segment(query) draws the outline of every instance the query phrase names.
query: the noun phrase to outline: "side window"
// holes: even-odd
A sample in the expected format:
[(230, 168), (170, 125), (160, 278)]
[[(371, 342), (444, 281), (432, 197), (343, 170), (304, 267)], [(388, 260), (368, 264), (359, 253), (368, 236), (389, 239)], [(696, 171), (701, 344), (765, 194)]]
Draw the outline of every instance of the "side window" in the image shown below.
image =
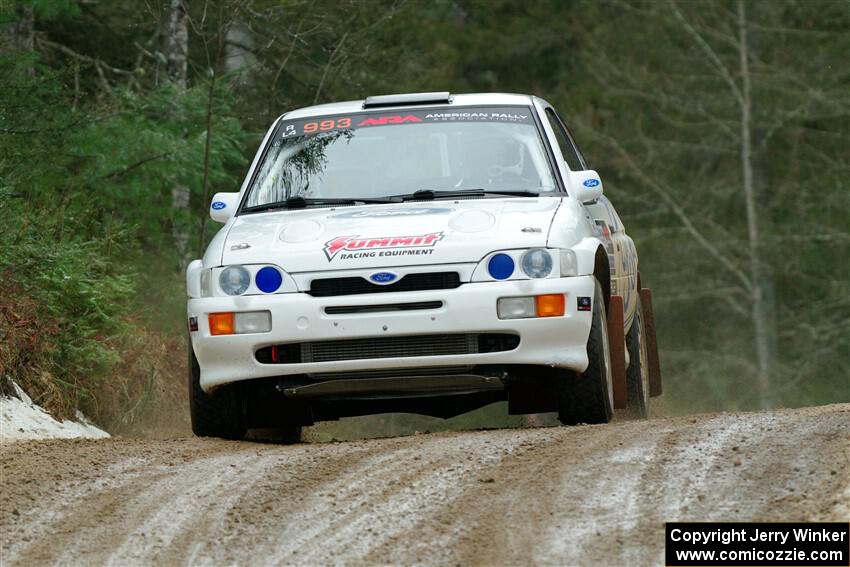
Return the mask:
[(546, 109), (546, 115), (550, 125), (554, 132), (563, 156), (571, 170), (575, 171), (587, 169), (584, 160), (562, 122), (553, 109), (551, 107)]

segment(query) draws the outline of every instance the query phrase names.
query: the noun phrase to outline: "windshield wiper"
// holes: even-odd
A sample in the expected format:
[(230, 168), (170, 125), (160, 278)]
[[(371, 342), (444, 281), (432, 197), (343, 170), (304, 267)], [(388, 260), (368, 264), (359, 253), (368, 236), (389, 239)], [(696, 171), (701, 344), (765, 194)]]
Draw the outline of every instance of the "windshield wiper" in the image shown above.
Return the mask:
[(314, 205), (345, 205), (393, 203), (398, 201), (387, 198), (305, 198), (298, 195), (290, 197), (285, 200), (245, 207), (241, 210), (244, 212), (259, 212), (280, 209), (297, 209), (304, 208)]
[(404, 201), (415, 200), (430, 200), (461, 197), (492, 195), (519, 196), (530, 196), (537, 197), (539, 193), (529, 191), (503, 190), (487, 190), (478, 188), (476, 189), (454, 190), (443, 191), (441, 190), (436, 191), (428, 189), (418, 190), (409, 194), (403, 194), (391, 196), (386, 198)]
[(424, 189), (408, 194), (401, 194), (378, 198), (305, 198), (299, 195), (293, 196), (285, 200), (246, 207), (243, 207), (242, 212), (260, 212), (281, 209), (295, 209), (306, 208), (313, 205), (344, 205), (397, 203), (406, 201), (417, 200), (423, 201), (448, 198), (491, 195), (520, 196), (539, 196), (537, 192), (525, 191), (497, 190), (474, 189), (439, 191)]

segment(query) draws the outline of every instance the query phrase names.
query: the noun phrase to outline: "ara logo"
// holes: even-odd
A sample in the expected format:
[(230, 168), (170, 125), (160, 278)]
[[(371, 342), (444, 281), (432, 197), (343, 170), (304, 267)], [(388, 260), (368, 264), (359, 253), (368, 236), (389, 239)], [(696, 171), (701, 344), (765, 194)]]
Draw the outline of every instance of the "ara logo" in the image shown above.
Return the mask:
[(592, 188), (593, 187), (597, 187), (600, 183), (599, 179), (592, 178), (584, 181), (583, 184), (586, 187)]
[(217, 211), (226, 208), (226, 203), (220, 201), (216, 201), (211, 204), (212, 209)]
[(396, 280), (398, 276), (394, 273), (390, 272), (377, 272), (370, 275), (369, 279), (373, 282), (380, 285), (386, 285), (391, 283)]
[(409, 114), (405, 116), (396, 115), (392, 116), (383, 116), (372, 118), (368, 118), (358, 123), (357, 126), (370, 126), (375, 125), (398, 124), (409, 122), (416, 123), (422, 122), (422, 119)]

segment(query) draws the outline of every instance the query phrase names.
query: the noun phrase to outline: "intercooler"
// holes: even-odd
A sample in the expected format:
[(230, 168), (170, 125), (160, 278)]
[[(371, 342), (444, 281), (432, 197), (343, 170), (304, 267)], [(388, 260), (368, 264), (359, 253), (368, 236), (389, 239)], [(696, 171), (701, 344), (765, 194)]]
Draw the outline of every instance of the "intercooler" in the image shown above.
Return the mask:
[(275, 345), (259, 349), (256, 354), (258, 362), (269, 364), (286, 364), (411, 357), (446, 356), (507, 351), (515, 349), (519, 343), (519, 336), (507, 333), (463, 333), (364, 338), (320, 341)]

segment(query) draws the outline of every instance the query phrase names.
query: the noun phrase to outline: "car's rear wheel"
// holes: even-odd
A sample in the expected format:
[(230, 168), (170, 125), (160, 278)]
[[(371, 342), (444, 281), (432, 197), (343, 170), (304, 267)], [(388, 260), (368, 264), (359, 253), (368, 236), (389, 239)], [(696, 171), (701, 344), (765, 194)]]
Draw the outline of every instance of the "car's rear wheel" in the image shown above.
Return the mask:
[(608, 338), (607, 319), (604, 297), (600, 283), (596, 279), (592, 310), (592, 324), (587, 344), (589, 364), (586, 370), (581, 374), (565, 371), (558, 381), (558, 418), (563, 424), (570, 425), (581, 423), (606, 423), (611, 420), (613, 413), (613, 381), (610, 360), (610, 347)]
[(626, 415), (635, 419), (644, 419), (648, 417), (649, 409), (649, 371), (646, 328), (644, 315), (640, 293), (636, 303), (635, 313), (631, 328), (626, 338), (626, 345), (629, 355), (629, 364), (626, 374), (626, 382), (627, 404)]
[(243, 399), (236, 384), (221, 387), (209, 394), (203, 391), (200, 386), (200, 367), (190, 343), (188, 347), (189, 357), (189, 390), (191, 423), (194, 434), (201, 437), (218, 437), (226, 439), (243, 439), (247, 429), (245, 421)]

